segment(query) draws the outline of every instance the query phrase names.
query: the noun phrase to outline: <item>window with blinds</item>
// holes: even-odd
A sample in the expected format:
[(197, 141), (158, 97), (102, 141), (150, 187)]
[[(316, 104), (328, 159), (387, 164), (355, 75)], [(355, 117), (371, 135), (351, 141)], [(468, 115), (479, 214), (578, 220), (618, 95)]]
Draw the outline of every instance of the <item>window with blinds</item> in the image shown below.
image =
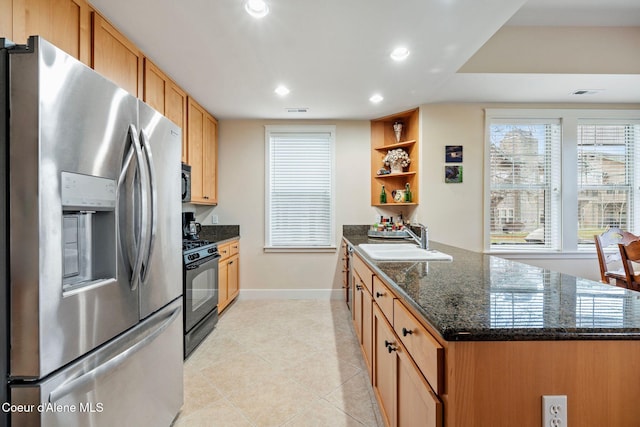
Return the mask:
[(633, 212), (635, 206), (634, 187), (639, 172), (635, 170), (639, 163), (635, 160), (640, 137), (640, 126), (622, 122), (608, 121), (580, 120), (577, 127), (577, 165), (578, 197), (578, 244), (594, 245), (593, 235), (602, 233), (609, 227), (617, 227), (627, 230), (633, 230), (635, 224)]
[(506, 120), (494, 119), (489, 126), (489, 156), (490, 204), (489, 208), (490, 222), (490, 246), (520, 246), (525, 245), (550, 248), (557, 247), (558, 212), (560, 207), (560, 195), (558, 191), (560, 176), (561, 127), (558, 120)]
[(266, 182), (265, 249), (326, 249), (335, 248), (334, 215), (334, 152), (335, 126), (266, 126)]

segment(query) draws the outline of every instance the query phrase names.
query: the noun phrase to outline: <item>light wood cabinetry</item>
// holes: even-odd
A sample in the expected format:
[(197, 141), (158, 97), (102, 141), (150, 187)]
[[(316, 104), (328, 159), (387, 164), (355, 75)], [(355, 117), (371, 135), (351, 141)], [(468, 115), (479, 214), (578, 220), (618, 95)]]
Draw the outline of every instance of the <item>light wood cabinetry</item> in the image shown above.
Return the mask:
[(98, 72), (135, 96), (142, 99), (143, 93), (143, 55), (137, 47), (96, 12), (92, 12), (92, 35), (93, 39), (92, 46), (93, 50), (92, 61), (92, 67)]
[(192, 189), (192, 203), (213, 205), (217, 204), (217, 174), (216, 170), (217, 144), (217, 121), (202, 107), (192, 98), (188, 96), (187, 129), (187, 161), (191, 165)]
[(187, 130), (186, 126), (187, 120), (187, 94), (148, 58), (144, 58), (144, 95), (143, 100), (152, 107), (167, 117), (182, 129), (182, 161), (186, 163), (187, 159)]
[[(353, 314), (355, 327), (362, 349), (365, 360), (370, 368), (369, 373), (385, 424), (391, 427), (441, 427), (443, 423), (443, 404), (437, 393), (444, 393), (444, 349), (435, 338), (406, 308), (387, 285), (355, 254), (353, 258), (353, 276), (355, 285)], [(366, 310), (367, 297), (369, 304)]]
[(88, 3), (84, 0), (0, 0), (3, 12), (0, 21), (0, 34), (5, 34), (16, 43), (25, 43), (30, 35), (39, 35), (66, 52), (88, 65), (91, 63), (90, 15), (91, 9)]
[[(371, 205), (376, 206), (416, 206), (419, 202), (419, 109), (415, 109), (371, 121)], [(383, 161), (389, 150), (402, 149), (406, 151), (411, 161), (408, 167), (404, 169), (402, 173), (397, 173), (378, 175), (377, 171), (384, 167)], [(391, 194), (392, 190), (404, 190), (408, 182), (412, 195), (412, 202), (395, 202)], [(402, 122), (403, 128), (400, 141), (396, 140), (394, 126), (395, 122)], [(383, 185), (386, 193), (386, 204), (381, 203), (380, 197)]]
[(0, 37), (3, 37), (13, 41), (15, 41), (13, 34), (13, 0), (0, 0), (0, 10), (4, 11), (0, 15)]
[(239, 240), (233, 240), (218, 246), (218, 250), (221, 256), (219, 263), (219, 291), (218, 310), (220, 314), (239, 294)]

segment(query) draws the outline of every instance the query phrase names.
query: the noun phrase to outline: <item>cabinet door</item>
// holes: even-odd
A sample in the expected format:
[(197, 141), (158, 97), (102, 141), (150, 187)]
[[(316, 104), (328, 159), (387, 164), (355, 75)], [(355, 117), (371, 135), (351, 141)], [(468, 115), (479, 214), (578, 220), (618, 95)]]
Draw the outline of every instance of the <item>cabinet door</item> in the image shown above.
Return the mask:
[(353, 321), (356, 334), (357, 335), (359, 344), (362, 345), (362, 317), (363, 291), (364, 287), (361, 282), (361, 280), (357, 274), (353, 273), (354, 292), (353, 299)]
[(369, 377), (372, 378), (373, 354), (373, 334), (372, 330), (373, 320), (373, 298), (364, 285), (361, 292), (362, 296), (362, 346), (366, 364), (368, 369)]
[(224, 308), (228, 300), (228, 285), (227, 287), (228, 279), (228, 265), (226, 261), (219, 262), (219, 279), (218, 277), (219, 285), (218, 309), (220, 313)]
[(237, 296), (239, 292), (239, 256), (235, 255), (229, 260), (228, 265), (228, 279), (227, 283), (228, 295), (228, 299), (231, 300)]
[(203, 197), (208, 203), (217, 204), (217, 128), (217, 121), (210, 114), (204, 114), (203, 144), (203, 162), (204, 166), (203, 175)]
[(203, 193), (203, 170), (204, 166), (202, 153), (203, 151), (203, 128), (205, 112), (192, 98), (188, 98), (188, 129), (187, 133), (188, 143), (188, 162), (191, 167), (191, 176), (192, 180), (191, 184), (192, 202), (200, 203), (205, 201)]
[(90, 64), (91, 45), (90, 34), (90, 7), (85, 0), (13, 0), (13, 41), (24, 44), (30, 35), (39, 35), (66, 52), (88, 65)]
[[(373, 306), (373, 347), (374, 354), (373, 377), (373, 386), (378, 398), (380, 405), (381, 413), (385, 421), (385, 426), (394, 426), (393, 421), (395, 418), (395, 378), (396, 356), (393, 350), (397, 345), (394, 335), (384, 316), (375, 303)], [(390, 347), (393, 351), (388, 351)]]
[(170, 80), (165, 87), (165, 116), (182, 128), (182, 162), (187, 163), (187, 129), (186, 125), (187, 119), (187, 93)]
[(93, 58), (92, 66), (98, 72), (135, 96), (142, 99), (142, 63), (141, 54), (135, 45), (120, 33), (97, 13), (93, 12)]
[(397, 365), (396, 392), (396, 421), (395, 425), (399, 427), (442, 427), (442, 405), (438, 398), (431, 389), (411, 360), (403, 346), (399, 346), (395, 352)]
[(4, 11), (0, 15), (0, 36), (7, 38), (13, 41), (17, 41), (13, 34), (13, 0), (0, 0), (0, 10)]
[(165, 107), (166, 77), (163, 72), (154, 65), (148, 58), (144, 58), (144, 94), (143, 101), (162, 114), (166, 116)]
[(178, 86), (152, 62), (148, 58), (144, 58), (144, 96), (143, 100), (148, 104), (168, 118), (181, 128), (182, 132), (182, 161), (187, 163), (187, 136), (186, 121), (187, 97), (186, 93)]

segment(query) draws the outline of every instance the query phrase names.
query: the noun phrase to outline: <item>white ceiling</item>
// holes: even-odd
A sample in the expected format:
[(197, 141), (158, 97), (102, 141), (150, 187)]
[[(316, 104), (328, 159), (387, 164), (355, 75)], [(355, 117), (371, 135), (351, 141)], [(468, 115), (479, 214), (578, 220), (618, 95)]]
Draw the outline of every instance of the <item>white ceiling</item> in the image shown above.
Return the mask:
[[(271, 13), (258, 21), (244, 11), (243, 0), (91, 0), (92, 5), (135, 43), (182, 87), (219, 119), (246, 118), (370, 119), (433, 102), (577, 102), (568, 94), (577, 88), (605, 88), (601, 94), (580, 98), (581, 102), (640, 102), (640, 75), (472, 74), (456, 74), (457, 70), (504, 25), (613, 26), (640, 26), (640, 0), (370, 0), (267, 0)], [(390, 50), (401, 44), (411, 49), (411, 56), (401, 64), (389, 59)], [(273, 91), (281, 83), (292, 91), (285, 97), (279, 97)], [(373, 105), (368, 98), (375, 93), (382, 94), (384, 101)], [(286, 108), (309, 108), (307, 113), (288, 113)]]

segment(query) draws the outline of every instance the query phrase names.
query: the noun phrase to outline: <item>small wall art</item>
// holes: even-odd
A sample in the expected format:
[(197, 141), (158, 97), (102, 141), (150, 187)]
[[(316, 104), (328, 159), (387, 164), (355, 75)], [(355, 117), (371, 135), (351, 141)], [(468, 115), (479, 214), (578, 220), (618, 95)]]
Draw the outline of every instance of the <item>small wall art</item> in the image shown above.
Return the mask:
[(463, 162), (463, 146), (459, 145), (446, 145), (445, 148), (445, 163), (459, 163)]
[(445, 170), (444, 177), (445, 183), (463, 183), (463, 167), (460, 165), (445, 165)]

